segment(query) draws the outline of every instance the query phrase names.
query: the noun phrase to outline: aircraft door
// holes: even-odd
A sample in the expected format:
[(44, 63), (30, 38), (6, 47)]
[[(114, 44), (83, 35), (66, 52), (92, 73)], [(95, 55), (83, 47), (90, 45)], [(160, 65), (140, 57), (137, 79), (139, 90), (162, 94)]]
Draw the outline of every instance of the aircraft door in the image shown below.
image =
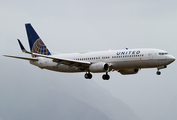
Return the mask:
[(152, 60), (153, 58), (153, 56), (154, 52), (152, 50), (149, 54), (149, 59)]

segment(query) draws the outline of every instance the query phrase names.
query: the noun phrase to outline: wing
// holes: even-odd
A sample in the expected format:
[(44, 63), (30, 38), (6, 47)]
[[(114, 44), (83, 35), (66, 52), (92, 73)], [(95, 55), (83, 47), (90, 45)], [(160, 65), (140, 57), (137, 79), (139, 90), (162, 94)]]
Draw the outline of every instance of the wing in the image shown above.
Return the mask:
[(17, 58), (18, 59), (29, 60), (34, 61), (38, 61), (38, 59), (34, 58), (21, 57), (15, 56), (4, 55), (2, 56), (8, 57)]
[(63, 64), (68, 66), (68, 68), (75, 66), (76, 67), (81, 70), (86, 71), (84, 70), (88, 71), (89, 67), (92, 63), (87, 61), (80, 61), (71, 59), (61, 58), (56, 57), (51, 55), (50, 56), (46, 55), (43, 55), (35, 53), (30, 53), (30, 54), (40, 57), (49, 58), (47, 59), (52, 59), (54, 63), (55, 62), (59, 64), (57, 65)]
[(90, 64), (93, 64), (90, 62), (84, 61), (80, 61), (71, 59), (61, 58), (55, 57), (51, 55), (46, 55), (34, 53), (27, 51), (24, 47), (19, 39), (18, 40), (18, 41), (22, 51), (28, 54), (34, 55), (35, 56), (42, 57), (50, 59), (54, 60), (52, 61), (58, 63), (59, 66), (61, 64), (68, 65), (68, 68), (75, 66), (79, 69), (83, 70), (84, 71), (89, 69)]
[[(59, 64), (57, 65), (63, 64), (68, 66), (68, 68), (70, 68), (74, 66), (81, 70), (86, 71), (84, 70), (88, 71), (89, 67), (91, 63), (91, 62), (84, 61), (80, 61), (69, 59), (60, 58), (49, 56), (39, 54), (31, 53), (34, 55), (40, 57), (49, 58), (47, 59), (52, 59), (54, 63), (55, 62)], [(38, 61), (38, 59), (36, 58), (30, 58), (24, 57), (12, 56), (8, 55), (4, 55), (2, 56), (8, 57), (20, 59), (34, 61)]]
[[(76, 67), (81, 70), (86, 71), (88, 71), (89, 67), (92, 63), (90, 62), (84, 61), (80, 61), (71, 59), (61, 58), (55, 57), (57, 56), (47, 55), (39, 54), (30, 52), (26, 50), (20, 40), (18, 39), (19, 44), (22, 51), (23, 52), (28, 53), (26, 54), (31, 54), (32, 56), (36, 56), (46, 58), (54, 60), (52, 61), (58, 63), (58, 65), (63, 64), (68, 66), (68, 68), (75, 66)], [(38, 61), (38, 59), (36, 58), (29, 58), (23, 57), (13, 56), (5, 55), (3, 56), (9, 57), (21, 59), (27, 60)]]

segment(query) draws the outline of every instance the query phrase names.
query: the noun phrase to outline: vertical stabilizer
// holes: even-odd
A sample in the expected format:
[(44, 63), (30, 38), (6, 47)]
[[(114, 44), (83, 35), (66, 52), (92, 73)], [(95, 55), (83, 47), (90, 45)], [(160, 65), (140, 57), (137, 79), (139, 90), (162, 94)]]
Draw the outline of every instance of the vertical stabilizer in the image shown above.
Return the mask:
[[(40, 38), (36, 32), (31, 25), (32, 24), (25, 24), (27, 34), (30, 48), (31, 52), (45, 55), (51, 55), (50, 51), (48, 50), (46, 46)], [(33, 55), (32, 57), (37, 57)]]

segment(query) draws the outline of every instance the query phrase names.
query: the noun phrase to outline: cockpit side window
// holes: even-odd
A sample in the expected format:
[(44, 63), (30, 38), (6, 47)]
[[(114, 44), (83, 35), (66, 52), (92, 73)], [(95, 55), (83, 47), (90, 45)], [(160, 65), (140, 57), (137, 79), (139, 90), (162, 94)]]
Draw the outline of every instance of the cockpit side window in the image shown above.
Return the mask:
[(159, 55), (167, 55), (169, 53), (159, 53)]

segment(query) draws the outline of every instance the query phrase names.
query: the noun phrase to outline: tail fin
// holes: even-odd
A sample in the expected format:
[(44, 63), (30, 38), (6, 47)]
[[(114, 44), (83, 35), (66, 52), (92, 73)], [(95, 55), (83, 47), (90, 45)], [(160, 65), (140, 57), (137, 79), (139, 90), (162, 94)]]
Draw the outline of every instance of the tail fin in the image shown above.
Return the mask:
[[(46, 55), (51, 55), (50, 51), (48, 50), (46, 46), (40, 38), (36, 32), (31, 25), (32, 24), (25, 24), (27, 34), (30, 47), (30, 49), (32, 53), (36, 53)], [(37, 57), (33, 55), (32, 55), (32, 57)]]

